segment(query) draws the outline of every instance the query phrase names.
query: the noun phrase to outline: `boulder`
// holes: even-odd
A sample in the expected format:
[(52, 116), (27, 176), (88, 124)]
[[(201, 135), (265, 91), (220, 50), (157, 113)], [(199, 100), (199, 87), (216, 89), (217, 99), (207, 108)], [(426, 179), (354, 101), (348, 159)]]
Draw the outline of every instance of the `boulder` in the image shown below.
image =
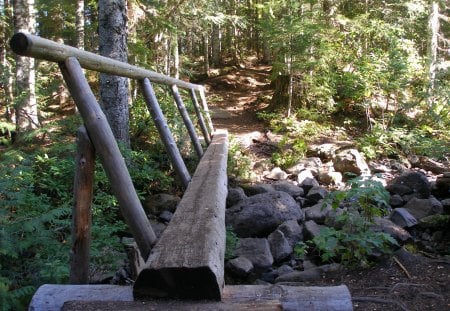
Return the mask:
[(300, 187), (295, 185), (291, 182), (285, 180), (281, 180), (276, 182), (272, 184), (272, 187), (277, 191), (281, 191), (285, 192), (289, 194), (294, 198), (301, 196), (304, 196), (304, 192), (303, 188)]
[(401, 195), (397, 194), (391, 195), (389, 203), (392, 208), (403, 206), (405, 202), (404, 201)]
[(366, 162), (363, 157), (358, 150), (354, 149), (349, 149), (339, 152), (333, 160), (334, 169), (339, 172), (344, 173), (348, 172), (353, 173), (357, 175), (361, 175), (370, 174), (370, 170)]
[(450, 171), (449, 173), (445, 173), (441, 176), (439, 176), (436, 180), (435, 189), (433, 189), (433, 193), (437, 196), (443, 198), (450, 198)]
[(270, 250), (270, 246), (268, 240), (264, 238), (243, 238), (238, 241), (236, 248), (235, 254), (239, 257), (240, 256), (247, 258), (251, 262), (255, 268), (261, 269), (265, 269), (271, 266), (274, 261)]
[(161, 193), (159, 194), (151, 195), (145, 198), (143, 205), (143, 207), (146, 213), (158, 216), (165, 210), (174, 213), (179, 202), (181, 198), (171, 194)]
[(284, 222), (276, 229), (282, 232), (292, 248), (300, 241), (303, 239), (303, 232), (302, 234), (303, 229), (296, 220), (289, 220)]
[(411, 194), (418, 198), (424, 199), (429, 197), (431, 193), (431, 186), (426, 176), (421, 173), (408, 171), (397, 177), (388, 183), (386, 189), (392, 194), (397, 194), (401, 196)]
[(236, 204), (247, 197), (245, 194), (244, 190), (240, 187), (235, 187), (237, 188), (229, 188), (226, 200), (226, 202), (227, 208)]
[(279, 230), (275, 230), (275, 231), (271, 233), (268, 237), (270, 248), (273, 258), (275, 262), (280, 262), (282, 261), (291, 255), (293, 251), (293, 248), (285, 237), (283, 232)]
[[(306, 192), (311, 188), (314, 186), (319, 185), (319, 183), (315, 180), (313, 175), (311, 171), (309, 170), (305, 170), (298, 173), (297, 177), (297, 181), (298, 183), (305, 191)], [(304, 187), (303, 184), (304, 184), (306, 180), (314, 180), (316, 184), (312, 185), (312, 181), (309, 181)], [(309, 184), (309, 186), (311, 187), (307, 188)]]
[(164, 211), (159, 215), (159, 219), (164, 222), (169, 223), (173, 216), (173, 213), (168, 211)]
[(318, 157), (322, 160), (330, 160), (334, 158), (337, 152), (341, 149), (342, 149), (342, 146), (338, 146), (337, 144), (331, 143), (324, 143), (326, 144), (316, 145), (312, 145), (308, 151), (308, 155), (315, 156), (313, 157)]
[(274, 167), (270, 172), (270, 173), (264, 176), (265, 178), (273, 180), (285, 180), (288, 178), (288, 174), (278, 167)]
[(431, 197), (426, 199), (413, 198), (405, 204), (404, 208), (419, 221), (423, 218), (432, 215), (439, 214), (443, 214), (443, 208), (442, 203), (435, 198)]
[(325, 226), (317, 224), (313, 220), (309, 220), (304, 223), (304, 228), (303, 233), (306, 239), (312, 239), (315, 237), (320, 235), (320, 232), (322, 228), (325, 228)]
[(322, 203), (324, 202), (320, 202), (310, 207), (308, 207), (304, 209), (305, 215), (305, 220), (312, 220), (316, 222), (318, 224), (324, 224), (326, 218), (329, 214), (332, 209), (331, 205), (327, 204)]
[(390, 216), (390, 220), (397, 225), (403, 228), (407, 227), (411, 227), (416, 225), (418, 224), (418, 220), (411, 214), (410, 214), (408, 210), (404, 208), (397, 208), (395, 209), (394, 209)]
[(240, 237), (262, 237), (266, 236), (274, 230), (285, 221), (290, 220), (300, 221), (304, 219), (304, 214), (295, 200), (287, 193), (279, 191), (264, 193), (252, 196), (247, 198), (230, 208), (226, 210), (226, 222), (227, 226), (232, 226), (235, 233)]
[(301, 172), (305, 170), (309, 170), (312, 174), (312, 175), (317, 176), (322, 166), (322, 162), (320, 158), (316, 157), (309, 157), (311, 158), (306, 158), (299, 161), (297, 163), (286, 170), (288, 173), (297, 175)]
[(321, 279), (321, 270), (318, 268), (313, 268), (303, 271), (296, 271), (282, 275), (278, 277), (275, 279), (275, 283), (286, 282), (301, 282), (316, 281), (320, 279)]
[(274, 190), (273, 186), (271, 184), (267, 184), (261, 183), (263, 184), (246, 185), (242, 185), (242, 187), (246, 195), (251, 196), (264, 193), (273, 192)]
[(441, 203), (443, 206), (443, 210), (445, 214), (450, 214), (450, 199), (445, 199), (441, 201)]
[(326, 189), (320, 186), (316, 186), (316, 187), (311, 188), (308, 192), (306, 196), (307, 202), (308, 200), (307, 204), (312, 205), (316, 204), (327, 196), (328, 192)]
[(235, 258), (228, 261), (226, 265), (227, 270), (231, 272), (233, 274), (239, 277), (247, 277), (252, 271), (254, 267), (251, 261), (245, 257), (240, 256), (240, 257)]
[(322, 171), (321, 173), (320, 171), (318, 178), (321, 183), (327, 185), (332, 185), (330, 184), (337, 185), (338, 185), (342, 183), (343, 177), (341, 173), (340, 172), (330, 171)]
[(315, 187), (319, 187), (320, 186), (317, 180), (312, 175), (309, 177), (305, 177), (300, 183), (300, 176), (298, 180), (300, 187), (302, 187), (304, 190), (305, 194), (309, 192), (309, 190), (310, 190)]
[(394, 223), (388, 219), (384, 218), (376, 217), (374, 220), (374, 225), (372, 226), (372, 230), (376, 232), (382, 232), (386, 233), (390, 235), (398, 242), (402, 244), (403, 244), (412, 239), (412, 237), (409, 233), (409, 232)]

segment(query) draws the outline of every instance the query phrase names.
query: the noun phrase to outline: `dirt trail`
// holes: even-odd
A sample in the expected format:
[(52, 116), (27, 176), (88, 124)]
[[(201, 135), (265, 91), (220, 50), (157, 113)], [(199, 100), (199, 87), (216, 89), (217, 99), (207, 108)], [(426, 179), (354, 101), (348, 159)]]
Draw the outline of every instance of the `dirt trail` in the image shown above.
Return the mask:
[(257, 112), (268, 104), (272, 91), (270, 87), (269, 75), (271, 67), (267, 66), (257, 66), (246, 68), (237, 68), (226, 74), (211, 78), (205, 81), (205, 85), (207, 89), (209, 109), (211, 110), (212, 119), (215, 127), (220, 128), (228, 129), (229, 133), (237, 137), (243, 137), (255, 131), (263, 132), (264, 128), (264, 124), (255, 116)]

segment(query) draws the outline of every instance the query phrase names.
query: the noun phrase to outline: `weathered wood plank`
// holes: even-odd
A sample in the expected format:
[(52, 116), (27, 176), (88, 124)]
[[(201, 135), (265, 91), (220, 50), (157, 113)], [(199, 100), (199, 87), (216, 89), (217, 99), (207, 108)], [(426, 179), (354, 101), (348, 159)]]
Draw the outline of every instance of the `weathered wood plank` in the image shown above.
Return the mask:
[(48, 284), (40, 287), (33, 297), (29, 309), (31, 311), (44, 310), (53, 311), (60, 310), (66, 302), (72, 301), (65, 305), (63, 310), (80, 310), (84, 311), (95, 310), (99, 311), (104, 310), (273, 310), (338, 311), (351, 311), (353, 307), (350, 292), (345, 285), (325, 287), (315, 287), (272, 285), (243, 285), (225, 286), (223, 293), (223, 298), (221, 302), (207, 301), (187, 301), (159, 299), (140, 301), (133, 301), (132, 288), (127, 286), (99, 285), (52, 285)]
[(93, 189), (95, 165), (95, 150), (88, 135), (85, 127), (81, 126), (78, 130), (77, 135), (77, 148), (74, 183), (74, 202), (72, 214), (72, 244), (70, 256), (70, 273), (69, 282), (73, 284), (88, 284), (88, 278), (90, 252), (91, 232), (91, 206), (93, 194)]
[(88, 84), (88, 83), (76, 58), (70, 57), (64, 63), (60, 63), (60, 67), (70, 92), (74, 99), (96, 151), (99, 155), (102, 164), (110, 182), (113, 191), (119, 203), (121, 212), (133, 235), (138, 245), (144, 259), (148, 258), (151, 248), (156, 242), (156, 236), (151, 227), (134, 187), (124, 160), (122, 156), (107, 120)]
[(30, 56), (36, 58), (59, 63), (63, 62), (70, 57), (74, 57), (78, 59), (82, 67), (87, 69), (119, 76), (127, 77), (133, 79), (141, 80), (148, 77), (152, 82), (164, 84), (169, 86), (174, 85), (183, 88), (201, 90), (202, 86), (190, 83), (148, 70), (82, 50), (33, 35), (22, 33), (17, 33), (10, 39), (10, 46), (15, 53), (24, 56)]
[(136, 298), (159, 297), (198, 299), (209, 299), (220, 300), (224, 282), (225, 220), (225, 204), (227, 192), (227, 132), (223, 131), (214, 135), (211, 143), (202, 158), (180, 203), (169, 225), (152, 251), (145, 267), (136, 280), (134, 287), (134, 294)]
[(182, 183), (185, 189), (187, 187), (191, 178), (177, 146), (174, 138), (169, 128), (163, 113), (160, 107), (150, 80), (146, 78), (141, 81), (144, 96), (147, 106), (163, 143), (174, 168)]

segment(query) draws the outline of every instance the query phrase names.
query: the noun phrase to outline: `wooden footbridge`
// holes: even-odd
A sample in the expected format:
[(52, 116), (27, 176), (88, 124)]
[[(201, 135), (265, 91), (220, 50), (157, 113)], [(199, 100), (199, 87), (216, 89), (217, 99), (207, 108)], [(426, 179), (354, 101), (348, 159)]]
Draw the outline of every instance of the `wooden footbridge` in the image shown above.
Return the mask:
[[(17, 54), (58, 63), (66, 83), (84, 123), (77, 133), (77, 151), (74, 196), (70, 283), (66, 285), (47, 284), (40, 287), (33, 298), (28, 310), (254, 310), (352, 310), (351, 298), (347, 286), (311, 287), (276, 285), (247, 285), (225, 286), (224, 277), (225, 230), (225, 204), (227, 193), (227, 177), (226, 172), (228, 136), (226, 130), (214, 130), (208, 111), (204, 87), (176, 79), (125, 63), (114, 60), (25, 33), (16, 33), (10, 41), (11, 48)], [(158, 241), (141, 205), (125, 163), (109, 125), (83, 73), (82, 68), (139, 80), (147, 106), (175, 170), (185, 188), (185, 192), (169, 225)], [(103, 165), (119, 203), (121, 212), (137, 244), (143, 264), (133, 286), (88, 285), (88, 276), (92, 190), (96, 154)], [(153, 90), (152, 82), (169, 86), (199, 160), (195, 173), (190, 176)], [(177, 88), (188, 89), (199, 126), (194, 125)], [(204, 139), (204, 147), (196, 133), (201, 132)]]

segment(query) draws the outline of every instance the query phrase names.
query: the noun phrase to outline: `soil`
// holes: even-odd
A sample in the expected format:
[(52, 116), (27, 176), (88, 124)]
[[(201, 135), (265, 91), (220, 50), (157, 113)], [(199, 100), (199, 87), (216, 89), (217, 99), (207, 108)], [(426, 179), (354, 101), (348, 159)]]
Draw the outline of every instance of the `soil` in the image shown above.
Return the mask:
[[(347, 285), (352, 295), (354, 310), (450, 310), (450, 258), (418, 251), (413, 254), (402, 248), (395, 256), (385, 260), (370, 268), (362, 270), (346, 269), (334, 275), (309, 283), (301, 284), (307, 286), (327, 286), (343, 284)], [(213, 121), (215, 128), (227, 128), (229, 133), (241, 140), (252, 141), (253, 131), (264, 132), (266, 125), (256, 117), (256, 113), (267, 106), (273, 91), (270, 86), (269, 76), (271, 68), (267, 66), (249, 66), (245, 68), (235, 68), (224, 74), (210, 78), (203, 83), (207, 86), (208, 99)], [(265, 153), (249, 146), (249, 151), (253, 153), (256, 158)]]

